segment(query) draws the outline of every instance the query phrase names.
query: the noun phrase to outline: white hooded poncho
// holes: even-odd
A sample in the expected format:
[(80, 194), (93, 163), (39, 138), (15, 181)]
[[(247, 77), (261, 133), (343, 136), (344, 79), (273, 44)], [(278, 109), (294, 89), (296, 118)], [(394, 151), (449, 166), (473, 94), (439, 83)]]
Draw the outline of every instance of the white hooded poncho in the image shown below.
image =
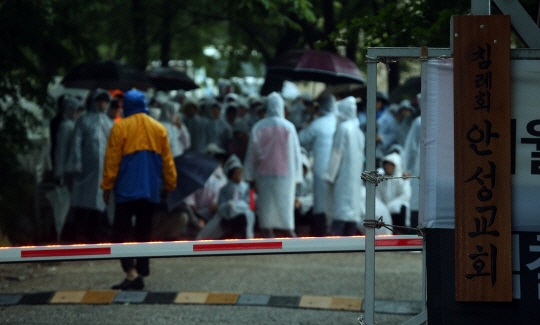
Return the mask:
[(361, 200), (363, 184), (361, 177), (363, 170), (365, 138), (359, 127), (359, 123), (356, 117), (356, 101), (354, 97), (348, 97), (339, 102), (337, 110), (337, 118), (338, 122), (336, 131), (333, 139), (332, 154), (326, 171), (324, 177), (329, 183), (327, 201), (327, 214), (332, 220), (348, 222), (360, 222), (361, 218), (362, 206), (366, 204)]
[(63, 114), (63, 118), (59, 126), (56, 138), (56, 142), (54, 158), (55, 158), (54, 171), (54, 176), (61, 180), (67, 172), (72, 172), (72, 167), (69, 160), (69, 154), (73, 137), (73, 132), (75, 125), (77, 111), (79, 110), (79, 103), (73, 96), (66, 96), (62, 103), (64, 111)]
[(103, 197), (103, 191), (100, 186), (103, 173), (104, 160), (108, 138), (113, 122), (104, 112), (100, 112), (95, 104), (95, 99), (101, 96), (109, 96), (107, 92), (101, 88), (95, 91), (87, 113), (79, 117), (75, 125), (70, 160), (75, 172), (72, 194), (71, 206), (76, 207), (105, 211), (106, 207)]
[(167, 130), (167, 134), (173, 157), (176, 157), (182, 155), (184, 151), (188, 149), (191, 144), (191, 140), (189, 132), (186, 126), (182, 124), (182, 128), (178, 128), (174, 123), (179, 116), (176, 112), (174, 105), (168, 102), (162, 105), (159, 120)]
[[(420, 175), (420, 150), (421, 128), (421, 117), (419, 116), (412, 123), (404, 145), (403, 160), (403, 164), (404, 172), (411, 174), (412, 176), (416, 176)], [(410, 205), (411, 211), (419, 211), (419, 179), (415, 178), (411, 178), (410, 181), (412, 191), (411, 196)]]
[(281, 96), (274, 92), (268, 96), (268, 100), (266, 117), (255, 124), (252, 129), (245, 160), (244, 176), (247, 181), (256, 181), (258, 189), (257, 214), (259, 219), (259, 227), (264, 228), (273, 228), (289, 230), (294, 230), (294, 212), (295, 184), (302, 182), (302, 171), (300, 153), (300, 146), (297, 133), (293, 124), (284, 118), (284, 102)]
[(302, 130), (299, 134), (299, 138), (301, 146), (312, 152), (314, 161), (313, 168), (314, 192), (314, 197), (313, 214), (326, 212), (325, 211), (326, 181), (322, 178), (327, 168), (332, 148), (333, 137), (336, 129), (335, 103), (335, 99), (333, 95), (329, 95), (322, 100), (320, 104), (320, 109), (322, 116), (314, 120), (307, 128)]
[[(218, 210), (208, 223), (199, 233), (196, 238), (198, 240), (217, 239), (221, 239), (224, 234), (224, 230), (221, 225), (222, 219), (232, 219), (240, 215), (244, 215), (246, 219), (246, 226), (245, 233), (247, 239), (254, 237), (254, 233), (255, 217), (253, 212), (250, 208), (250, 185), (243, 180), (238, 184), (233, 182), (229, 179), (226, 185), (219, 192)], [(232, 155), (225, 164), (224, 168), (226, 175), (231, 170), (235, 168), (242, 168), (242, 164), (236, 155)]]
[[(405, 206), (409, 212), (411, 193), (411, 187), (408, 179), (391, 179), (384, 181), (377, 186), (376, 193), (377, 197), (386, 205), (391, 214), (400, 213), (402, 206)], [(395, 167), (392, 176), (403, 176), (402, 169), (402, 160), (400, 155), (395, 152), (384, 157), (381, 163), (388, 162), (393, 163)], [(385, 174), (384, 169), (380, 168), (377, 173), (384, 175)], [(410, 218), (407, 215), (407, 220)]]
[[(206, 147), (208, 143), (207, 141), (206, 130), (207, 119), (199, 115), (198, 111), (192, 118), (184, 114), (183, 122), (186, 127), (188, 132), (190, 135), (190, 143), (191, 145), (189, 149), (191, 151), (197, 152), (204, 153)], [(188, 100), (184, 103), (183, 108), (187, 107), (189, 105), (194, 105), (198, 110), (200, 109), (194, 101)]]

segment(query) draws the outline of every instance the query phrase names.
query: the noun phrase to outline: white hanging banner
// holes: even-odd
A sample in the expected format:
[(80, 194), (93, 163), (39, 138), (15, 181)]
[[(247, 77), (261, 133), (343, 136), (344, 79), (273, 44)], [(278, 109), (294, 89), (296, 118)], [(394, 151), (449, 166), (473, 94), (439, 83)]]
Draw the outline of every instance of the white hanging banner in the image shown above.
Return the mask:
[[(429, 228), (454, 229), (454, 159), (453, 90), (453, 60), (431, 60), (423, 64), (423, 69), (427, 69), (428, 82), (422, 94), (425, 99), (426, 107), (422, 107), (422, 126), (423, 130), (421, 159), (425, 161), (426, 168), (422, 173), (420, 190), (424, 192), (424, 200), (420, 204), (420, 208), (423, 226)], [(512, 114), (512, 159), (512, 231), (540, 232), (540, 171), (540, 60), (512, 60), (511, 67), (512, 80), (511, 82)]]

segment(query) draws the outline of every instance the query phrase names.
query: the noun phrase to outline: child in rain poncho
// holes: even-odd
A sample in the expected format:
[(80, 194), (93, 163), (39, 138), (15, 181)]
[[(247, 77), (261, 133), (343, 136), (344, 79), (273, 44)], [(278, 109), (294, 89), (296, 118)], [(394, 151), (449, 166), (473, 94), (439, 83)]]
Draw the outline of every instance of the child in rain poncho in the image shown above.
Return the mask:
[[(378, 184), (376, 193), (381, 202), (386, 205), (392, 216), (393, 222), (394, 225), (403, 226), (410, 226), (410, 209), (411, 187), (408, 179), (390, 179)], [(383, 158), (382, 162), (383, 168), (379, 168), (378, 173), (383, 175), (398, 176), (403, 176), (402, 169), (402, 161), (401, 156), (397, 153), (391, 153)]]
[(199, 233), (196, 238), (197, 240), (210, 239), (221, 239), (228, 234), (242, 233), (242, 238), (253, 238), (254, 232), (255, 217), (250, 208), (250, 188), (249, 184), (242, 180), (242, 164), (237, 156), (233, 155), (225, 162), (224, 169), (229, 182), (220, 190), (218, 210), (208, 223)]

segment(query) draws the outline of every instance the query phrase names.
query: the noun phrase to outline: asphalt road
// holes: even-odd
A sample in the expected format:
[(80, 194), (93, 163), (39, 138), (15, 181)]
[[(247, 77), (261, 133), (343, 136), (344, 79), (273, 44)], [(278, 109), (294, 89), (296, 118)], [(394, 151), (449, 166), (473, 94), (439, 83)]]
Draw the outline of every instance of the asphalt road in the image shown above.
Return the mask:
[[(315, 254), (232, 256), (151, 259), (151, 275), (145, 279), (145, 290), (152, 292), (167, 292), (196, 291), (270, 295), (301, 296), (305, 295), (351, 297), (364, 297), (364, 253), (328, 253)], [(0, 307), (0, 324), (166, 324), (313, 324), (357, 324), (361, 312), (296, 308), (282, 308), (265, 306), (160, 304), (116, 304), (96, 305), (74, 304), (18, 305)], [(123, 276), (118, 260), (60, 262), (16, 264), (0, 264), (0, 294), (18, 294), (70, 290), (109, 290), (110, 286), (122, 280)], [(376, 252), (376, 300), (392, 301), (398, 307), (401, 301), (421, 301), (421, 290), (422, 254), (410, 252)], [(375, 314), (375, 321), (380, 325), (401, 324), (415, 315), (396, 314), (399, 308), (387, 309)]]

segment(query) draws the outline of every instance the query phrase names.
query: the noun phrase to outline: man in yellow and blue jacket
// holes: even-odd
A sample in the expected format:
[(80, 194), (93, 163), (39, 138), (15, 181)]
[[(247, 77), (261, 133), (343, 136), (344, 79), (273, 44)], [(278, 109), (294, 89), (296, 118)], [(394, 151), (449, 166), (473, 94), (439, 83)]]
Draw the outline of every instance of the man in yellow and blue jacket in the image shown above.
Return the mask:
[[(108, 139), (101, 187), (104, 191), (104, 201), (108, 204), (111, 189), (114, 193), (115, 209), (112, 236), (114, 242), (124, 242), (129, 241), (146, 242), (150, 240), (153, 213), (158, 203), (165, 198), (167, 193), (175, 190), (177, 174), (165, 127), (148, 115), (148, 109), (144, 95), (139, 90), (130, 90), (124, 94), (123, 103), (124, 118), (113, 126)], [(125, 280), (120, 284), (113, 286), (113, 289), (127, 290), (131, 289), (140, 290), (144, 288), (144, 283), (142, 277), (149, 275), (149, 258), (122, 258), (121, 264), (126, 276)], [(134, 215), (136, 219), (134, 228), (131, 221)]]

